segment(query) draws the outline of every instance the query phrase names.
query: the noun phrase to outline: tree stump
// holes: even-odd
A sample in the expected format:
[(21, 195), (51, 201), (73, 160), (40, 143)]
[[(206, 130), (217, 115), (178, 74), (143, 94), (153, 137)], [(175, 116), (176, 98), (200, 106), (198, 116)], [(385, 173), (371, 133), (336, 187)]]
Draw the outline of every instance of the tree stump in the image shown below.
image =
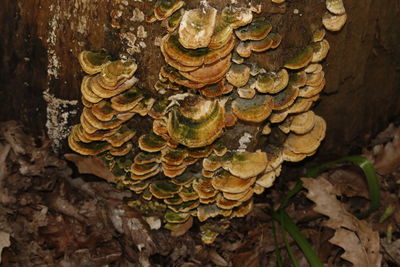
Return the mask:
[[(143, 20), (152, 10), (154, 3), (150, 1), (101, 1), (93, 0), (87, 1), (43, 0), (39, 1), (3, 0), (0, 12), (0, 28), (2, 35), (0, 54), (0, 76), (2, 104), (0, 108), (0, 120), (16, 119), (22, 121), (32, 133), (49, 136), (62, 151), (66, 151), (65, 140), (71, 125), (78, 121), (81, 108), (79, 87), (83, 74), (77, 60), (79, 52), (86, 49), (94, 50), (105, 48), (115, 57), (132, 54), (138, 63), (138, 76), (143, 87), (152, 88), (156, 80), (163, 59), (159, 48), (156, 44), (164, 30), (158, 23), (149, 24)], [(400, 96), (397, 92), (399, 85), (400, 36), (396, 25), (400, 25), (399, 1), (389, 1), (384, 4), (370, 0), (358, 0), (345, 3), (349, 19), (340, 33), (327, 33), (327, 38), (331, 45), (331, 50), (325, 62), (327, 85), (315, 111), (327, 121), (328, 128), (326, 138), (319, 153), (333, 157), (353, 151), (400, 113)], [(272, 68), (290, 56), (293, 50), (307, 43), (312, 29), (321, 24), (321, 18), (325, 9), (324, 3), (307, 0), (290, 1), (280, 6), (274, 5), (268, 1), (252, 1), (253, 6), (262, 5), (262, 15), (281, 14), (273, 17), (274, 23), (285, 36), (282, 46), (270, 56), (261, 60), (260, 65)], [(232, 1), (222, 1), (210, 0), (209, 4), (220, 10)], [(198, 5), (200, 1), (191, 1), (187, 4), (190, 8)], [(238, 5), (246, 5), (248, 1), (236, 1)]]

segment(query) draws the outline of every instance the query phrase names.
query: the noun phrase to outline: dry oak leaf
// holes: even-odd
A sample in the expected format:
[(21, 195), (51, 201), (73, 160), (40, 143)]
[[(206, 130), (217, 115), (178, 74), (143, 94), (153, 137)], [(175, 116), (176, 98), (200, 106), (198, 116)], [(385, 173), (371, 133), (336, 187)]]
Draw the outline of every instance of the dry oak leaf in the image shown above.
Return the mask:
[(390, 174), (394, 172), (400, 168), (400, 127), (395, 127), (392, 123), (389, 127), (378, 135), (376, 142), (380, 142), (380, 144), (376, 144), (371, 151), (364, 152), (364, 156), (373, 162), (374, 166), (376, 170), (379, 174), (384, 175)]
[(102, 178), (111, 183), (116, 183), (119, 179), (113, 175), (103, 162), (99, 158), (95, 157), (87, 157), (81, 156), (77, 154), (69, 153), (71, 154), (65, 154), (64, 156), (67, 160), (72, 162), (77, 166), (79, 173), (84, 174), (92, 174), (100, 178)]
[(399, 267), (400, 265), (400, 239), (396, 239), (398, 240), (391, 242), (386, 241), (388, 240), (383, 240), (381, 243), (383, 248), (387, 254), (388, 254), (391, 260), (395, 262)]
[(10, 234), (2, 231), (0, 231), (0, 264), (1, 262), (1, 255), (3, 248), (9, 247), (11, 245), (10, 238)]
[(307, 197), (316, 204), (313, 210), (330, 218), (324, 222), (324, 225), (336, 231), (334, 236), (329, 241), (333, 244), (343, 248), (345, 251), (340, 257), (350, 262), (356, 267), (370, 267), (381, 266), (382, 255), (379, 253), (380, 243), (378, 232), (373, 231), (366, 221), (358, 219), (346, 210), (343, 204), (337, 198), (341, 193), (325, 178), (321, 176), (315, 179), (311, 178), (302, 178), (303, 186), (308, 190)]

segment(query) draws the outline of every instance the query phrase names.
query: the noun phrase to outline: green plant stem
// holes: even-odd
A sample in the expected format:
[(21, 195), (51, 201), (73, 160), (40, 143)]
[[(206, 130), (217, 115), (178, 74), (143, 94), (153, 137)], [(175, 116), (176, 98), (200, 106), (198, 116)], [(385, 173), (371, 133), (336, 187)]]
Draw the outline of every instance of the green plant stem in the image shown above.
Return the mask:
[(324, 266), (320, 259), (304, 236), (303, 236), (298, 228), (284, 210), (280, 210), (279, 212), (273, 211), (272, 214), (272, 218), (280, 223), (282, 228), (286, 230), (292, 237), (303, 252), (305, 256), (309, 262), (311, 267), (322, 267)]
[(388, 243), (391, 243), (392, 242), (393, 234), (393, 227), (390, 223), (390, 225), (388, 225), (386, 233), (386, 238)]
[(382, 223), (394, 214), (395, 208), (391, 205), (387, 207), (382, 215), (379, 220), (379, 223)]
[(278, 243), (276, 231), (275, 223), (276, 222), (272, 221), (272, 228), (274, 241), (275, 249), (275, 253), (276, 263), (278, 267), (283, 267), (282, 257), (281, 256), (280, 249)]
[(283, 218), (283, 213), (281, 212), (279, 213), (280, 217), (280, 226), (282, 237), (283, 241), (284, 239), (285, 246), (287, 250), (289, 256), (293, 265), (293, 266), (297, 267), (301, 267), (300, 266), (294, 254), (293, 250), (288, 241), (286, 237), (286, 232), (283, 228), (282, 226), (284, 221)]

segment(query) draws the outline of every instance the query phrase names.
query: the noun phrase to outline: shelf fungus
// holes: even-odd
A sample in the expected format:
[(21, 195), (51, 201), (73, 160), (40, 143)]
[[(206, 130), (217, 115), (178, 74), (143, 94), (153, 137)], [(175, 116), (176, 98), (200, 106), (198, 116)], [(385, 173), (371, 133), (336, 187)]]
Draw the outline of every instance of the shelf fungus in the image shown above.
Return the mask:
[(208, 6), (200, 8), (189, 10), (185, 12), (180, 23), (179, 30), (179, 41), (185, 48), (196, 49), (198, 48), (207, 47), (211, 41), (216, 21), (217, 10), (215, 8)]
[(169, 17), (175, 12), (183, 6), (184, 6), (185, 2), (184, 1), (174, 0), (157, 0), (157, 1), (154, 8), (154, 17), (158, 20), (163, 20)]
[(224, 115), (225, 111), (222, 103), (217, 100), (208, 100), (191, 94), (182, 101), (179, 107), (172, 109), (169, 113), (167, 124), (168, 134), (172, 139), (181, 144), (190, 148), (201, 147), (212, 144), (223, 132), (224, 126)]
[[(100, 53), (84, 51), (78, 57), (84, 71), (92, 76), (84, 76), (81, 87), (82, 97), (86, 103), (80, 118), (81, 124), (74, 126), (68, 140), (71, 149), (83, 155), (97, 155), (107, 151), (112, 155), (124, 156), (129, 153), (132, 147), (131, 139), (135, 136), (135, 130), (128, 127), (125, 123), (129, 120), (136, 114), (135, 107), (145, 96), (141, 96), (133, 102), (126, 99), (123, 102), (120, 98), (125, 96), (127, 91), (134, 85), (137, 80), (133, 75), (135, 73), (137, 66), (135, 62), (118, 60), (114, 61), (110, 61), (110, 57), (103, 51), (99, 52)], [(113, 102), (122, 102), (126, 106), (114, 106)]]
[(264, 52), (268, 50), (269, 49), (273, 49), (278, 47), (282, 39), (282, 36), (277, 33), (271, 33), (262, 39), (250, 39), (250, 41), (241, 41), (237, 47), (236, 48), (236, 53), (240, 56), (246, 58), (250, 57), (253, 51), (254, 52)]
[(322, 22), (325, 28), (330, 31), (340, 31), (343, 27), (346, 22), (347, 18), (347, 16), (345, 8), (342, 0), (326, 0), (326, 7), (328, 11), (325, 14), (322, 19)]
[[(279, 46), (286, 33), (279, 33), (281, 25), (274, 25), (275, 17), (260, 17), (252, 8), (228, 6), (219, 10), (203, 2), (197, 9), (187, 9), (184, 1), (172, 0), (158, 0), (155, 4), (153, 15), (147, 19), (151, 22), (160, 21), (165, 31), (160, 44), (160, 48), (164, 63), (152, 88), (142, 88), (142, 81), (133, 75), (140, 66), (132, 60), (113, 59), (104, 51), (97, 52), (83, 51), (78, 58), (83, 70), (87, 75), (83, 77), (81, 88), (83, 109), (79, 124), (72, 127), (68, 140), (70, 148), (79, 154), (99, 157), (118, 180), (118, 186), (134, 191), (135, 199), (129, 202), (132, 207), (160, 217), (166, 228), (175, 231), (189, 227), (195, 218), (204, 223), (200, 226), (202, 239), (206, 243), (212, 243), (218, 236), (215, 226), (224, 229), (231, 218), (244, 216), (253, 210), (253, 196), (267, 191), (279, 176), (285, 161), (297, 162), (316, 153), (325, 135), (326, 125), (325, 120), (311, 110), (327, 82), (323, 65), (330, 47), (325, 29), (335, 31), (344, 26), (346, 15), (342, 0), (326, 0), (327, 13), (322, 19), (322, 26), (311, 33), (308, 44), (285, 51), (271, 51)], [(275, 54), (285, 55), (284, 64), (266, 65), (265, 61), (275, 61)], [(285, 1), (271, 1), (277, 4)]]

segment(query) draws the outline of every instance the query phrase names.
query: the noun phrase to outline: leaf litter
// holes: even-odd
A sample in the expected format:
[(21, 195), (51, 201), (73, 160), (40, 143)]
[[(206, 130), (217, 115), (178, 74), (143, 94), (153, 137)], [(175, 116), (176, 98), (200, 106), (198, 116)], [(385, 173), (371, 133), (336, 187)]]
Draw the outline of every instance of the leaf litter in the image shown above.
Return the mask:
[[(44, 138), (34, 138), (26, 134), (16, 122), (0, 123), (0, 241), (1, 263), (5, 266), (30, 266), (34, 265), (57, 266), (175, 266), (183, 267), (210, 266), (276, 266), (270, 211), (279, 204), (288, 191), (286, 186), (290, 181), (283, 181), (257, 199), (254, 210), (248, 217), (229, 221), (230, 228), (221, 232), (215, 243), (210, 246), (204, 245), (199, 238), (199, 225), (195, 220), (174, 234), (158, 226), (161, 219), (157, 214), (151, 214), (129, 207), (126, 201), (136, 199), (132, 192), (117, 189), (112, 183), (114, 178), (102, 170), (94, 159), (88, 158), (84, 160), (76, 155), (65, 155), (70, 160), (77, 163), (78, 173), (72, 171), (71, 166), (62, 157), (51, 152), (49, 141)], [(315, 179), (308, 179), (305, 183), (307, 190), (298, 194), (286, 210), (314, 247), (327, 266), (377, 266), (385, 264), (400, 264), (399, 244), (400, 229), (399, 200), (400, 162), (399, 127), (392, 125), (371, 142), (370, 146), (364, 149), (363, 155), (375, 163), (382, 189), (381, 199), (382, 208), (364, 220), (359, 220), (351, 213), (368, 208), (368, 190), (362, 175), (357, 169), (347, 166), (336, 166)], [(277, 230), (277, 246), (281, 248), (284, 266), (290, 266), (291, 262), (285, 251), (281, 231)], [(307, 266), (307, 262), (289, 235), (285, 234), (301, 266)], [(378, 220), (389, 206), (394, 210), (383, 222)], [(298, 180), (295, 176), (292, 181)]]

